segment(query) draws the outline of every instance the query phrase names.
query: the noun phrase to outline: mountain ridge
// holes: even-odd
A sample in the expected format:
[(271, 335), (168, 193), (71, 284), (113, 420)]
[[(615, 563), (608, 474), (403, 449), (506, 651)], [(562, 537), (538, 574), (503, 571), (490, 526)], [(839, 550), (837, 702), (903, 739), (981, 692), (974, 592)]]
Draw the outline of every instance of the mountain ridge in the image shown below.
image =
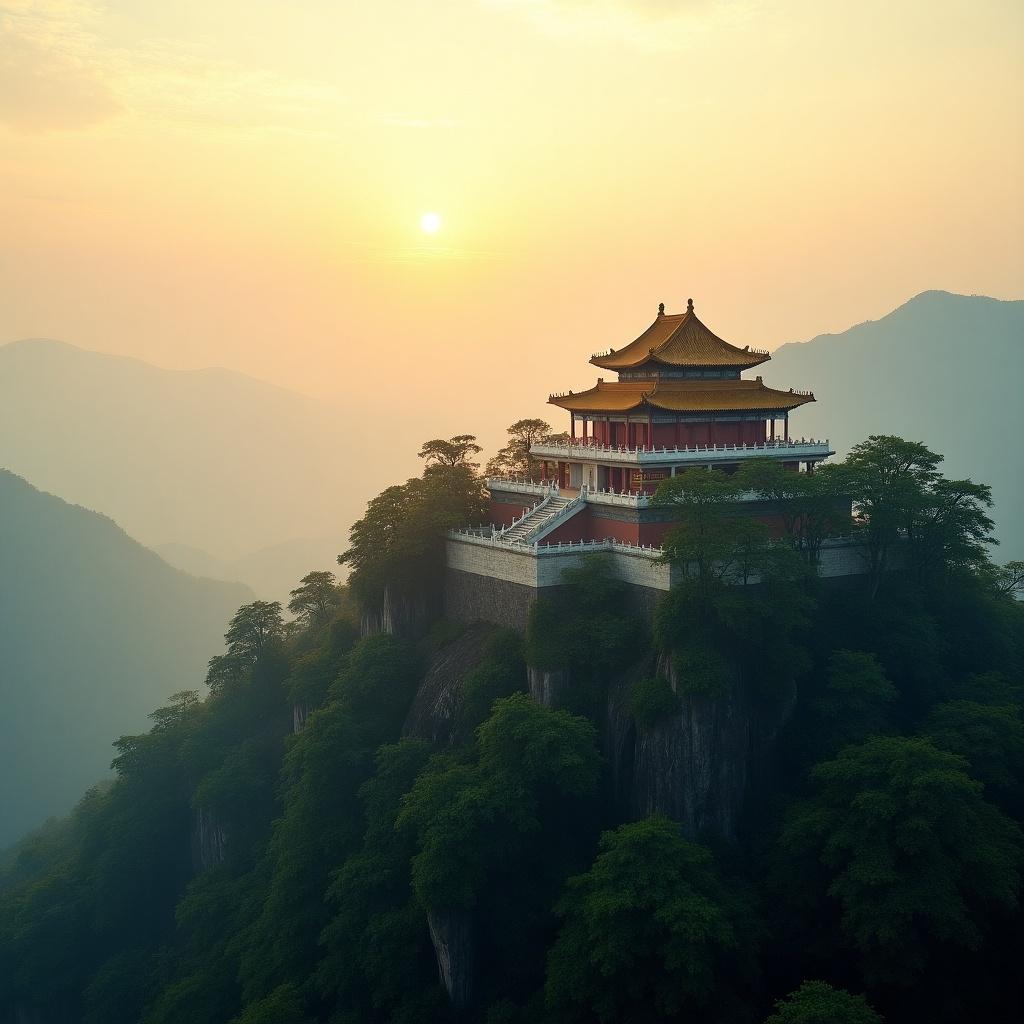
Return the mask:
[(792, 435), (828, 438), (840, 457), (870, 434), (894, 434), (924, 443), (945, 455), (944, 470), (950, 477), (967, 477), (992, 486), (997, 535), (1002, 545), (992, 553), (998, 562), (1024, 556), (1024, 462), (1007, 451), (1024, 433), (1024, 410), (1018, 393), (1024, 374), (1024, 300), (1005, 300), (932, 290), (918, 295), (878, 320), (864, 322), (837, 334), (820, 335), (803, 343), (788, 343), (773, 351), (771, 361), (762, 368), (765, 381), (775, 387), (811, 389), (818, 400), (794, 413), (789, 424)]
[(127, 533), (113, 519), (40, 490), (16, 474), (0, 469), (0, 648), (3, 652), (0, 696), (5, 712), (0, 729), (0, 845), (53, 814), (67, 812), (84, 787), (106, 775), (111, 757), (110, 738), (144, 728), (149, 711), (173, 692), (195, 688), (203, 679), (206, 662), (221, 647), (224, 628), (234, 610), (253, 596), (243, 585), (195, 577), (174, 568)]

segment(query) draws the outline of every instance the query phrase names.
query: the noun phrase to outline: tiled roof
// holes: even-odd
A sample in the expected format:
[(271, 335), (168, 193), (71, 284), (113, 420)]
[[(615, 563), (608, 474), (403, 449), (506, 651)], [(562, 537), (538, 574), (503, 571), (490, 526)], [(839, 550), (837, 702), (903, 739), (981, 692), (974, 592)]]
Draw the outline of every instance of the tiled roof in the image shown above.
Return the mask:
[(736, 347), (716, 336), (697, 318), (690, 299), (686, 313), (668, 314), (661, 311), (652, 325), (634, 341), (618, 351), (612, 350), (592, 356), (590, 362), (600, 367), (613, 370), (626, 370), (652, 362), (670, 366), (751, 368), (770, 359), (768, 352)]
[(720, 380), (655, 380), (600, 382), (593, 388), (582, 393), (550, 396), (549, 403), (574, 412), (592, 412), (615, 413), (630, 411), (645, 405), (670, 412), (733, 411), (757, 410), (784, 411), (815, 401), (813, 394), (790, 391), (780, 391), (766, 387), (760, 378), (753, 380), (730, 379)]

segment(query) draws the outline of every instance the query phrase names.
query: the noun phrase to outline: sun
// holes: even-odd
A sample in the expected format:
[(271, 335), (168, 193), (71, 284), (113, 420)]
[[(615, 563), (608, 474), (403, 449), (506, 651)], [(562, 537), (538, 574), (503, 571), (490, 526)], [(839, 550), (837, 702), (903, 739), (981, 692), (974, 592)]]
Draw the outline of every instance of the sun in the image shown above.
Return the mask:
[(427, 234), (435, 234), (440, 230), (442, 223), (441, 216), (435, 212), (426, 212), (422, 214), (420, 221), (420, 227), (423, 232)]

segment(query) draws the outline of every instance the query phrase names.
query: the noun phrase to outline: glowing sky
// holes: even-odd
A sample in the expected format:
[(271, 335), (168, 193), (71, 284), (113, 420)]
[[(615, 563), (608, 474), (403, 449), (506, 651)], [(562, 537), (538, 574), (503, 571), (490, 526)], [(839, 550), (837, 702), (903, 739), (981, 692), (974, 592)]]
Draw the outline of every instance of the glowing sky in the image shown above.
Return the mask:
[[(542, 409), (547, 390), (589, 385), (589, 352), (628, 341), (648, 324), (660, 300), (678, 310), (691, 295), (708, 325), (735, 343), (769, 347), (875, 317), (928, 287), (1019, 298), (1024, 290), (1024, 5), (1017, 0), (892, 0), (760, 2), (581, 0), (274, 0), (0, 0), (0, 341), (44, 335), (173, 367), (227, 365), (305, 391), (382, 399), (422, 415), (443, 428), (481, 430)], [(426, 211), (441, 216), (440, 231), (420, 230)]]

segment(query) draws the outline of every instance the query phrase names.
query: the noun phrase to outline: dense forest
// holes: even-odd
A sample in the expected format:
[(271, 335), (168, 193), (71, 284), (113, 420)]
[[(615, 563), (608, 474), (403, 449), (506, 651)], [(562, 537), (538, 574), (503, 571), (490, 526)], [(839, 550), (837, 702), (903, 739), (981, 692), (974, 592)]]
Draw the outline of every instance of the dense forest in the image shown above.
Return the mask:
[[(314, 571), (297, 584), (288, 608), (262, 601), (240, 607), (209, 670), (207, 695), (185, 689), (152, 714), (151, 731), (116, 741), (115, 782), (88, 792), (72, 816), (30, 835), (0, 862), (0, 1018), (27, 1024), (354, 1024), (358, 1022), (743, 1022), (781, 1024), (1006, 1021), (1021, 1019), (1024, 724), (1021, 720), (1024, 607), (1016, 599), (1024, 566), (993, 561), (987, 487), (942, 476), (941, 458), (917, 443), (875, 436), (815, 475), (782, 475), (761, 463), (736, 480), (706, 469), (677, 476), (658, 492), (678, 518), (665, 553), (690, 569), (647, 621), (598, 556), (568, 574), (558, 596), (536, 602), (525, 635), (495, 625), (450, 623), (437, 615), (445, 528), (484, 519), (486, 497), (472, 436), (425, 444), (423, 476), (383, 491), (352, 530), (345, 585)], [(834, 528), (835, 494), (853, 496), (866, 573), (828, 585), (814, 573), (821, 535)], [(716, 776), (693, 803), (694, 779), (669, 787), (671, 752), (692, 735), (741, 738), (707, 754)], [(774, 540), (732, 511), (741, 486), (788, 499), (785, 536)], [(399, 632), (379, 631), (382, 607), (412, 608)], [(502, 459), (531, 471), (518, 426)], [(534, 700), (531, 682), (558, 675), (557, 698)]]

